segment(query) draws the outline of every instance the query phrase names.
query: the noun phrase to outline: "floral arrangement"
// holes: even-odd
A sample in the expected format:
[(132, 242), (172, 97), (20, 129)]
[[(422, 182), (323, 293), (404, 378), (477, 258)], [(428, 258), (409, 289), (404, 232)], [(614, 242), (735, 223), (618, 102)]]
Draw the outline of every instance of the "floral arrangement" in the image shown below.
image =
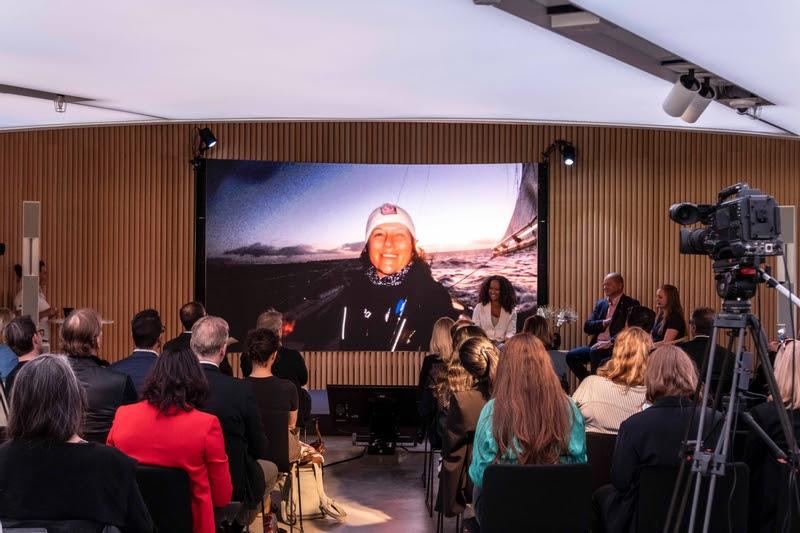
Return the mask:
[(549, 306), (542, 306), (537, 309), (537, 315), (544, 318), (550, 322), (554, 332), (559, 332), (561, 327), (563, 326), (577, 321), (578, 315), (574, 308), (569, 307), (557, 308)]

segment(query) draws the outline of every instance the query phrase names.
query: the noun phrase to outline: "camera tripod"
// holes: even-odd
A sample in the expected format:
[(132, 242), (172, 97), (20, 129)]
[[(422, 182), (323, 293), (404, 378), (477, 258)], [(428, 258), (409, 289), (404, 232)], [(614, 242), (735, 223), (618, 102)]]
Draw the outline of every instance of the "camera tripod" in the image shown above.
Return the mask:
[[(694, 413), (687, 424), (683, 448), (687, 456), (681, 463), (664, 530), (678, 532), (682, 524), (688, 498), (692, 485), (694, 490), (687, 532), (693, 533), (699, 518), (701, 484), (704, 477), (710, 477), (702, 526), (703, 533), (708, 533), (717, 478), (724, 476), (730, 451), (735, 418), (752, 374), (752, 354), (744, 351), (745, 333), (750, 333), (772, 399), (781, 399), (768, 353), (768, 346), (759, 320), (752, 312), (750, 300), (755, 294), (756, 284), (765, 280), (770, 287), (790, 293), (763, 270), (750, 265), (740, 265), (734, 268), (717, 271), (717, 291), (724, 299), (721, 312), (716, 315), (707, 353), (701, 372), (705, 378), (695, 439), (688, 440), (694, 421)], [(728, 330), (729, 340), (726, 361), (723, 366), (723, 377), (729, 365), (727, 361), (735, 340), (736, 344), (728, 401), (723, 424), (716, 442), (710, 447), (703, 441), (716, 431), (717, 422), (708, 419), (706, 407), (709, 403), (710, 388), (718, 338), (721, 330)], [(777, 456), (784, 458), (794, 473), (800, 466), (800, 452), (788, 414), (781, 401), (774, 402), (789, 452), (787, 456), (756, 424), (756, 431)], [(790, 491), (795, 491), (795, 477), (792, 473)], [(720, 389), (714, 402), (717, 406), (719, 399)], [(691, 458), (691, 473), (686, 473)], [(754, 424), (747, 414), (744, 419)], [(702, 380), (698, 385), (698, 395), (702, 384)], [(792, 301), (797, 304), (795, 296)]]

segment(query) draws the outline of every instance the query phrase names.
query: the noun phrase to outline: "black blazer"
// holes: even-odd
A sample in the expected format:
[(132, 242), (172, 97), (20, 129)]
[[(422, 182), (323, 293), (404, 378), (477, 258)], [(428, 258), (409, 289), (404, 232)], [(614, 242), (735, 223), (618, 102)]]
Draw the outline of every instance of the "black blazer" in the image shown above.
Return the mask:
[[(710, 342), (710, 337), (706, 336), (696, 336), (691, 340), (677, 344), (677, 346), (685, 351), (692, 359), (696, 365), (701, 379), (705, 381), (705, 374), (702, 374), (702, 366), (708, 350), (708, 346)], [(711, 393), (715, 395), (717, 389), (720, 385), (720, 379), (728, 350), (718, 344), (715, 349), (714, 364), (712, 371), (711, 386)], [(732, 374), (732, 370), (735, 362), (732, 355), (728, 360), (728, 366), (725, 383), (722, 384), (723, 391), (729, 390)]]
[(201, 363), (209, 383), (209, 395), (200, 409), (216, 416), (219, 420), (222, 428), (233, 484), (233, 500), (256, 504), (265, 493), (265, 479), (256, 459), (269, 459), (269, 448), (255, 398), (246, 382), (223, 374), (218, 367), (209, 363)]
[(105, 444), (107, 436), (113, 422), (117, 409), (122, 405), (134, 403), (138, 400), (138, 396), (130, 378), (126, 375), (101, 366), (96, 359), (90, 356), (75, 357), (69, 356), (69, 362), (79, 381), (86, 393), (88, 405), (83, 428), (83, 437), (88, 440)]
[[(645, 410), (631, 416), (620, 425), (612, 461), (611, 480), (616, 491), (607, 503), (608, 507), (603, 514), (606, 518), (606, 529), (608, 533), (630, 531), (634, 530), (636, 522), (634, 518), (638, 495), (639, 474), (643, 466), (680, 466), (679, 453), (689, 417), (695, 410), (694, 426), (689, 435), (695, 435), (700, 415), (699, 408), (690, 398), (664, 397)], [(707, 408), (708, 427), (713, 427), (723, 416), (719, 413)], [(709, 437), (708, 442), (716, 442), (716, 432)]]
[[(171, 350), (190, 349), (191, 332), (184, 331), (174, 338), (169, 340), (163, 346), (162, 351), (169, 349)], [(219, 369), (222, 373), (229, 376), (233, 376), (233, 371), (226, 354), (226, 356), (220, 364)]]
[[(591, 314), (584, 325), (584, 331), (587, 335), (591, 335), (590, 345), (594, 345), (597, 341), (597, 337), (604, 329), (602, 323), (608, 310), (609, 302), (605, 297), (597, 301)], [(609, 333), (612, 339), (623, 329), (624, 329), (628, 313), (632, 307), (640, 305), (638, 300), (623, 294), (620, 298), (609, 326)]]
[(128, 375), (131, 379), (138, 395), (141, 395), (145, 380), (151, 369), (157, 360), (158, 356), (151, 352), (139, 350), (134, 350), (130, 356), (115, 363), (110, 366), (111, 370)]

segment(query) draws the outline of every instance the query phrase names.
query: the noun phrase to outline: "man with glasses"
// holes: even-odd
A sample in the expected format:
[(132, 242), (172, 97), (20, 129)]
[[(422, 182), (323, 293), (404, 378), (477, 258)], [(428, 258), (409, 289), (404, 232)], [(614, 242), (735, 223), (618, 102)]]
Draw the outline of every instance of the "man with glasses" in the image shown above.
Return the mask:
[(111, 369), (130, 376), (138, 395), (140, 395), (147, 375), (159, 356), (162, 345), (162, 335), (165, 329), (157, 311), (153, 309), (146, 309), (136, 314), (131, 322), (131, 328), (135, 349), (128, 357), (111, 365)]

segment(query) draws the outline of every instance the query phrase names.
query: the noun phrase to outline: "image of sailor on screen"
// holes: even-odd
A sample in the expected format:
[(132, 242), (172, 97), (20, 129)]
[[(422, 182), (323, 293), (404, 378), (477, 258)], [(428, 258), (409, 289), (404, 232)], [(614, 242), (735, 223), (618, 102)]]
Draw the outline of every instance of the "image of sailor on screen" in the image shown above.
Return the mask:
[(366, 244), (361, 256), (363, 272), (354, 278), (343, 294), (341, 334), (341, 350), (425, 350), (429, 344), (433, 325), (438, 318), (445, 316), (455, 317), (459, 314), (454, 310), (448, 291), (433, 278), (429, 265), (424, 261), (417, 247), (415, 226), (409, 214), (401, 207), (391, 204), (384, 204), (370, 213), (366, 227)]

